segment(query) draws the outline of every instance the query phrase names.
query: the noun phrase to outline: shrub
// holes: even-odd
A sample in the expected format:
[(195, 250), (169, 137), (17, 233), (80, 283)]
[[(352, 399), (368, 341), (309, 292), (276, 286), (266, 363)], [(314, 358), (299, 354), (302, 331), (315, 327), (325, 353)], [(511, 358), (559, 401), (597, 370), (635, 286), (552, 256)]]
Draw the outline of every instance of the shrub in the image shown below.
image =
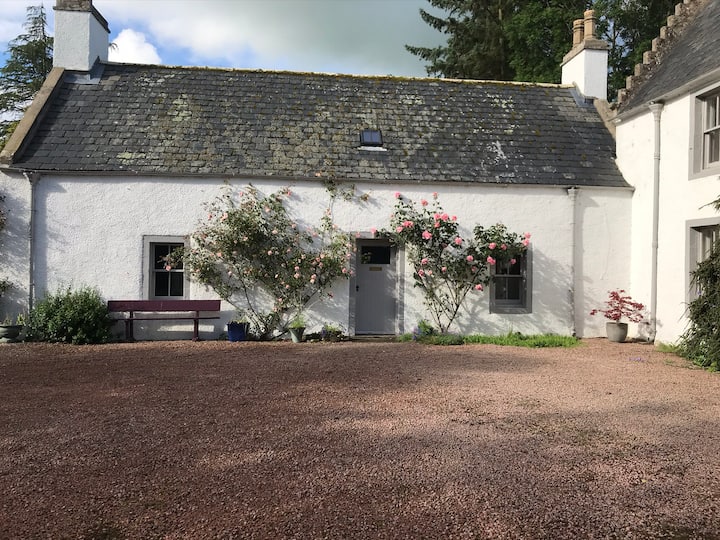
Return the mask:
[(89, 288), (83, 288), (74, 292), (68, 287), (53, 294), (49, 294), (32, 309), (29, 316), (26, 339), (33, 341), (60, 342), (76, 344), (103, 343), (109, 341), (111, 320), (105, 302), (96, 290)]

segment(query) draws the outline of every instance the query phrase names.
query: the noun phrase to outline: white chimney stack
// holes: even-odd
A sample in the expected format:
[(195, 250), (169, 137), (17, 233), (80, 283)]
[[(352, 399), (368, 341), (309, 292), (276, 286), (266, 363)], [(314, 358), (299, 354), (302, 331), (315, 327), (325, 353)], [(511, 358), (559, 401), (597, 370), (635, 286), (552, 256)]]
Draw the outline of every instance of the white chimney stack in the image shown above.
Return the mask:
[(55, 9), (55, 26), (53, 67), (61, 67), (69, 70), (89, 72), (97, 61), (107, 62), (110, 29), (107, 22), (97, 10), (92, 6), (92, 0), (57, 0)]
[(573, 29), (573, 48), (563, 59), (561, 84), (574, 84), (585, 97), (607, 100), (607, 80), (609, 47), (606, 42), (597, 38), (596, 33), (596, 19), (593, 9), (584, 12), (584, 19), (574, 20)]

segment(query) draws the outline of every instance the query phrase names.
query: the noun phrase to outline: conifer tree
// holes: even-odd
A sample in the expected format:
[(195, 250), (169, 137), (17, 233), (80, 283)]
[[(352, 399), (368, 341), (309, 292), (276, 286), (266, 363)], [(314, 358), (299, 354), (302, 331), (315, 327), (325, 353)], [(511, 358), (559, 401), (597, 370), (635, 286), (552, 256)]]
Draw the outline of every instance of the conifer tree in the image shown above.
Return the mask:
[(41, 5), (27, 7), (27, 16), (24, 26), (25, 32), (9, 43), (7, 63), (0, 69), (0, 149), (4, 144), (14, 129), (20, 116), (42, 85), (52, 66), (53, 38), (47, 34), (47, 22), (45, 8)]

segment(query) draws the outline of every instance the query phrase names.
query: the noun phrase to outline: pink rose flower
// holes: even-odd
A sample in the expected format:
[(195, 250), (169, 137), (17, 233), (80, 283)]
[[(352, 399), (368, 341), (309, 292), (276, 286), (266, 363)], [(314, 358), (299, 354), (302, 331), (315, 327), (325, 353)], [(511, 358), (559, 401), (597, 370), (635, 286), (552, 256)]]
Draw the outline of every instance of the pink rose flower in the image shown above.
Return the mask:
[(377, 229), (373, 227), (373, 228), (370, 229), (371, 234), (374, 236), (377, 234)]
[(506, 244), (502, 244), (501, 247), (502, 250), (507, 250), (507, 246)]
[(447, 213), (443, 213), (442, 215), (441, 213), (440, 219), (443, 221), (447, 221), (449, 219), (449, 215)]
[(398, 226), (397, 228), (396, 226), (396, 231), (397, 233), (401, 233), (403, 231), (403, 227), (402, 226)]
[(420, 269), (418, 272), (418, 274), (420, 277), (424, 277), (425, 275), (425, 274), (424, 270)]
[(457, 217), (456, 215), (452, 215), (450, 219), (454, 222), (455, 221), (457, 221)]
[(474, 257), (472, 255), (468, 255), (466, 258), (466, 259), (468, 262), (472, 262), (474, 261)]
[(443, 273), (447, 272), (447, 268), (448, 267), (444, 266), (442, 268), (441, 266), (441, 270)]
[(529, 244), (530, 243), (528, 239), (527, 238), (522, 241), (523, 246), (527, 247)]
[(483, 289), (483, 285), (481, 284), (476, 284), (475, 286), (475, 290), (480, 291), (484, 290)]
[(515, 258), (514, 258), (510, 259), (511, 266), (512, 265), (516, 264), (516, 262), (517, 262)]
[(455, 244), (457, 245), (461, 245), (462, 243), (462, 239), (460, 237), (456, 237), (454, 241)]
[(401, 198), (401, 194), (400, 192), (396, 192), (395, 191), (394, 196), (396, 199), (400, 199)]
[(428, 259), (426, 258), (422, 258), (421, 260), (421, 264), (424, 265), (426, 265), (428, 263)]
[(487, 260), (488, 264), (493, 265), (495, 265), (496, 261), (493, 257), (489, 256), (488, 255)]
[(432, 238), (432, 234), (429, 231), (425, 230), (422, 234), (422, 238), (425, 240), (429, 240)]
[(433, 199), (435, 199), (435, 201), (438, 197), (438, 192), (433, 192), (432, 195)]
[(497, 246), (498, 245), (494, 242), (491, 242), (488, 246), (489, 249), (494, 250)]
[(523, 234), (525, 239), (529, 239), (531, 237), (531, 233), (527, 232)]
[(422, 200), (420, 202), (422, 206), (426, 206), (428, 205), (428, 201), (424, 199), (420, 199)]
[(435, 221), (434, 223), (434, 227), (437, 228), (439, 228), (441, 224), (440, 223), (439, 221)]

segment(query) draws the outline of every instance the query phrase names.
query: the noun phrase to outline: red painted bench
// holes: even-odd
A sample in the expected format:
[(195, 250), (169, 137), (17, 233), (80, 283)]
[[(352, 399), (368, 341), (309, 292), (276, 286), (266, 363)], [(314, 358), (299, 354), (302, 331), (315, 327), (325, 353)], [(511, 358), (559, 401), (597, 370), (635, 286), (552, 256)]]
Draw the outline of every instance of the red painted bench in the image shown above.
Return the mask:
[[(199, 321), (209, 319), (219, 319), (220, 300), (109, 300), (107, 309), (112, 313), (126, 313), (125, 317), (116, 319), (125, 323), (125, 338), (129, 341), (134, 341), (133, 322), (139, 320), (194, 320), (193, 335), (193, 341), (199, 340)], [(219, 314), (211, 316), (200, 312), (215, 312)], [(151, 314), (166, 313), (172, 315), (160, 316)]]

